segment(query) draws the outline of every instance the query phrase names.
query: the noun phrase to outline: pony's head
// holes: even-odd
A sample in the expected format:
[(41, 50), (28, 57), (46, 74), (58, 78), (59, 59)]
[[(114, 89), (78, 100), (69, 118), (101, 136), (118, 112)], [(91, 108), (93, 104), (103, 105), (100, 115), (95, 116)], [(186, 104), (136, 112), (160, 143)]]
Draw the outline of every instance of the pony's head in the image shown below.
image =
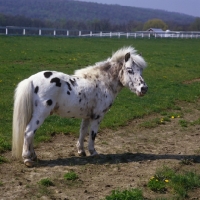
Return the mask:
[(134, 51), (134, 53), (129, 52), (127, 53), (126, 53), (124, 57), (123, 66), (119, 74), (119, 78), (122, 85), (127, 87), (138, 96), (142, 96), (147, 92), (148, 88), (142, 77), (142, 73), (144, 68), (146, 67), (146, 63), (143, 58), (139, 55), (136, 55)]

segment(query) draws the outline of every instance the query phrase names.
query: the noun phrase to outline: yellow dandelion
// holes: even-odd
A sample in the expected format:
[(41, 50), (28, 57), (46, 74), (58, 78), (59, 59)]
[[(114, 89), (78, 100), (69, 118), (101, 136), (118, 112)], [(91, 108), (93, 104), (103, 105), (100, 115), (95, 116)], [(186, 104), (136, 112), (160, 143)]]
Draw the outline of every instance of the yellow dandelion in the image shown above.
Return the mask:
[(168, 183), (170, 181), (166, 179), (165, 182)]
[(176, 117), (180, 118), (180, 115), (179, 115)]
[(172, 116), (170, 117), (173, 119), (176, 117)]

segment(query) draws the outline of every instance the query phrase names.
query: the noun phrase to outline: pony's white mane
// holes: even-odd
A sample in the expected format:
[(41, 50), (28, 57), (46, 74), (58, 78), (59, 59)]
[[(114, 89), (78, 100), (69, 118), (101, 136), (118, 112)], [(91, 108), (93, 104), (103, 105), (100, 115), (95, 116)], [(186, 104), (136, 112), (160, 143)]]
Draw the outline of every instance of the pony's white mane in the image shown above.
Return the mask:
[(141, 68), (145, 68), (147, 64), (146, 64), (145, 60), (139, 55), (135, 53), (137, 52), (134, 48), (130, 46), (128, 47), (124, 47), (120, 49), (113, 53), (111, 58), (109, 58), (106, 60), (99, 62), (98, 62), (93, 66), (89, 66), (85, 68), (80, 69), (75, 71), (75, 75), (83, 77), (85, 75), (89, 73), (90, 74), (99, 74), (99, 70), (102, 69), (100, 68), (109, 64), (111, 65), (114, 63), (120, 64), (123, 63), (125, 56), (128, 53), (130, 53), (130, 55), (134, 62)]
[(142, 58), (143, 57), (137, 54), (137, 49), (136, 51), (133, 47), (129, 46), (130, 47), (124, 47), (120, 49), (114, 53), (113, 54), (110, 60), (113, 62), (116, 62), (123, 61), (126, 54), (129, 53), (130, 53), (131, 57), (133, 60), (139, 67), (144, 68), (148, 65), (146, 64), (145, 60)]

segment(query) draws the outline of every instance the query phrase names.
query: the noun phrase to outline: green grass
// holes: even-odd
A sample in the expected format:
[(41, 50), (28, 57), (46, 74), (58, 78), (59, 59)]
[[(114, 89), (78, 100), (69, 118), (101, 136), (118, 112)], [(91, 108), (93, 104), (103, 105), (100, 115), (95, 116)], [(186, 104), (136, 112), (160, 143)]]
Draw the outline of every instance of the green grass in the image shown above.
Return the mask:
[(166, 191), (171, 192), (176, 194), (176, 198), (179, 199), (185, 198), (188, 197), (188, 192), (192, 190), (200, 187), (200, 175), (199, 175), (194, 172), (186, 172), (178, 173), (174, 171), (174, 170), (167, 167), (163, 167), (163, 169), (159, 170), (158, 171), (149, 181), (147, 185), (152, 191), (161, 193), (165, 193)]
[[(187, 101), (191, 102), (200, 97), (199, 82), (195, 82), (191, 84), (184, 84), (183, 81), (199, 78), (199, 72), (200, 62), (199, 51), (200, 40), (196, 39), (150, 39), (103, 38), (75, 38), (31, 37), (14, 37), (0, 36), (0, 98), (0, 153), (11, 149), (12, 116), (13, 106), (13, 96), (14, 90), (18, 82), (42, 70), (52, 70), (61, 71), (65, 73), (72, 74), (74, 70), (90, 65), (110, 57), (112, 52), (124, 46), (131, 45), (135, 47), (139, 53), (141, 52), (148, 64), (148, 68), (144, 70), (143, 76), (149, 87), (148, 93), (142, 98), (137, 97), (127, 89), (123, 89), (116, 99), (112, 107), (105, 117), (100, 128), (110, 127), (108, 128), (116, 128), (127, 123), (127, 121), (144, 116), (153, 112), (161, 112), (169, 108), (173, 108), (176, 101)], [(49, 140), (53, 132), (60, 133), (69, 133), (78, 134), (80, 125), (80, 120), (74, 119), (67, 119), (54, 116), (50, 116), (37, 132), (35, 142), (37, 142)]]
[(138, 189), (129, 189), (127, 190), (120, 191), (118, 190), (113, 190), (111, 195), (107, 196), (106, 196), (105, 200), (143, 200), (144, 198), (142, 194), (142, 191)]
[(185, 120), (181, 119), (180, 121), (179, 119), (179, 123), (181, 127), (188, 127), (188, 122)]
[(45, 179), (41, 179), (38, 183), (39, 185), (47, 187), (54, 186), (54, 183), (48, 178), (43, 178)]
[[(172, 112), (162, 111), (164, 112), (160, 112), (161, 116), (162, 117), (157, 117), (153, 119), (145, 121), (144, 121), (138, 126), (145, 128), (154, 128), (160, 125), (163, 125), (175, 118), (179, 118), (183, 117), (183, 114), (179, 112), (178, 113), (176, 112)], [(181, 122), (186, 120), (180, 120), (179, 119), (179, 124), (182, 126)]]
[(0, 156), (0, 164), (7, 162), (8, 162), (8, 160), (2, 156)]
[(200, 125), (200, 118), (190, 123), (192, 125)]
[(69, 172), (65, 174), (64, 173), (64, 178), (65, 180), (69, 180), (73, 181), (77, 179), (78, 179), (78, 175), (74, 172), (73, 171)]

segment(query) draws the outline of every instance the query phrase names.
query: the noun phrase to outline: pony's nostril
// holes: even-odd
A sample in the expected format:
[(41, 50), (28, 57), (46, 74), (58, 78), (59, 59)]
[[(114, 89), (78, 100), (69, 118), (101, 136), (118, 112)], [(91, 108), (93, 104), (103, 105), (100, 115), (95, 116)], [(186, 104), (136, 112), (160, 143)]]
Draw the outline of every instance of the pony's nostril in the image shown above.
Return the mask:
[(147, 86), (143, 86), (142, 88), (141, 86), (141, 91), (143, 94), (147, 92), (148, 88)]

